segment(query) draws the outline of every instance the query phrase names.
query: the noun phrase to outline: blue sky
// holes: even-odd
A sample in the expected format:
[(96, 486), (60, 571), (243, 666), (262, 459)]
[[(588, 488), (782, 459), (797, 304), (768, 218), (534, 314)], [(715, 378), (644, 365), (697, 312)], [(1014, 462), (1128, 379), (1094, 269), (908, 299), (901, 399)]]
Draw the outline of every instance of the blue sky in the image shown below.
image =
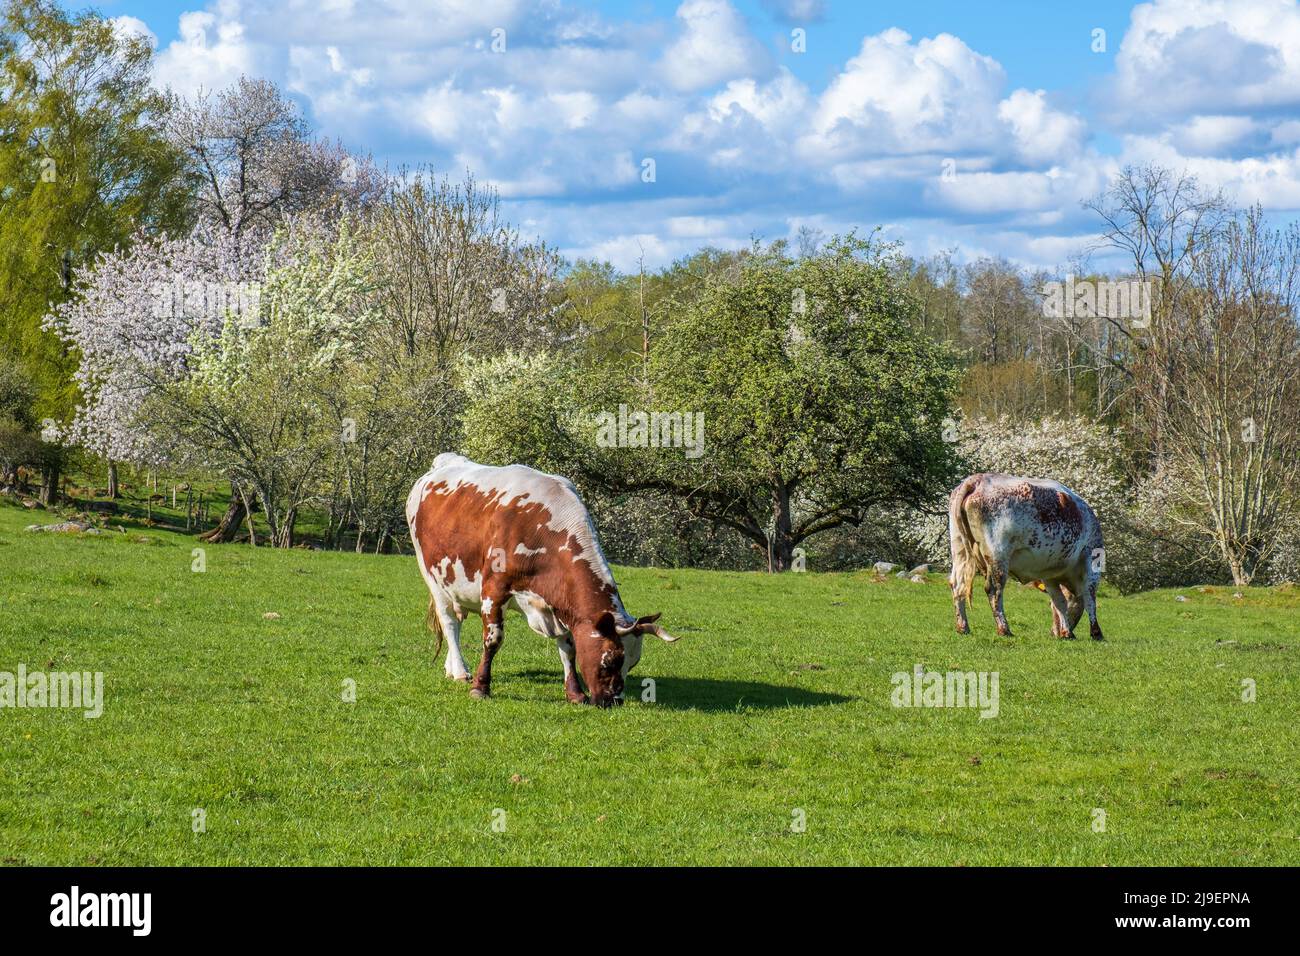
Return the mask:
[[(918, 256), (953, 248), (962, 259), (999, 254), (1028, 266), (1063, 267), (1089, 247), (1097, 224), (1079, 206), (1125, 163), (1155, 162), (1192, 172), (1240, 202), (1260, 202), (1277, 218), (1300, 211), (1300, 10), (1294, 0), (1155, 0), (1151, 3), (839, 2), (835, 0), (629, 0), (607, 3), (505, 0), (181, 0), (114, 0), (97, 8), (155, 39), (158, 82), (184, 93), (227, 85), (242, 72), (273, 78), (297, 99), (319, 131), (392, 165), (422, 163), (456, 175), (467, 168), (500, 189), (512, 220), (574, 257), (590, 255), (630, 269), (643, 252), (649, 265), (660, 265), (707, 243), (727, 247), (794, 234), (804, 225), (831, 232), (880, 226)], [(804, 51), (793, 49), (795, 29), (804, 30)]]

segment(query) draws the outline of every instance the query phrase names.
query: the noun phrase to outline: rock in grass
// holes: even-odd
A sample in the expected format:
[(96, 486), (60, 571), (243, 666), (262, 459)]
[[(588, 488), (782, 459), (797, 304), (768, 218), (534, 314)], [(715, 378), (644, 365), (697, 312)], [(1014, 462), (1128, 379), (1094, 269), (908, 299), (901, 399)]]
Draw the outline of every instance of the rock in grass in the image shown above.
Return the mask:
[(265, 612), (262, 616), (264, 620), (279, 620), (281, 616), (279, 613), (272, 611), (268, 612)]
[(908, 574), (911, 576), (924, 575), (928, 574), (930, 569), (928, 563), (924, 563), (913, 568)]
[(878, 561), (874, 563), (873, 568), (877, 573), (884, 574), (891, 572), (898, 566), (892, 563), (883, 561)]
[(34, 524), (27, 526), (25, 530), (31, 532), (72, 533), (99, 534), (99, 529), (95, 528), (84, 522), (74, 521), (66, 521), (47, 525)]

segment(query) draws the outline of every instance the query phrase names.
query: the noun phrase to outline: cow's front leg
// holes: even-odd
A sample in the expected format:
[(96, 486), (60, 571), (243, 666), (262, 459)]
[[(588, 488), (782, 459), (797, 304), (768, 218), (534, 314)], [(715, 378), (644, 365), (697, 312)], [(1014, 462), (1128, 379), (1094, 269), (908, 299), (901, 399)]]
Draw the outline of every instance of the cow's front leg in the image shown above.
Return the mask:
[(584, 691), (578, 677), (575, 661), (575, 655), (576, 651), (572, 634), (566, 634), (557, 639), (557, 646), (562, 662), (564, 673), (564, 682), (566, 698), (573, 703), (585, 704), (589, 703), (589, 697)]
[(483, 654), (473, 681), (470, 696), (481, 700), (490, 696), (491, 670), (493, 659), (504, 639), (504, 601), (485, 600), (481, 613), (483, 624)]
[(1011, 636), (1011, 632), (1003, 610), (1003, 594), (1007, 578), (1007, 569), (1003, 564), (990, 564), (987, 574), (987, 581), (986, 590), (995, 619), (997, 632), (1000, 636)]

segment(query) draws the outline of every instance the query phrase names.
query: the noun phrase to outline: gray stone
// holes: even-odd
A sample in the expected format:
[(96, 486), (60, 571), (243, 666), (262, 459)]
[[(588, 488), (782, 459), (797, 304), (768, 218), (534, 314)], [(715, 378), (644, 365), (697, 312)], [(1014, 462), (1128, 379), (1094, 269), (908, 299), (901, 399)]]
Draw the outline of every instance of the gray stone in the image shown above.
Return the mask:
[(45, 525), (34, 524), (27, 526), (25, 530), (31, 532), (74, 533), (97, 534), (101, 533), (99, 529), (95, 528), (84, 522), (74, 521), (65, 521), (53, 524)]

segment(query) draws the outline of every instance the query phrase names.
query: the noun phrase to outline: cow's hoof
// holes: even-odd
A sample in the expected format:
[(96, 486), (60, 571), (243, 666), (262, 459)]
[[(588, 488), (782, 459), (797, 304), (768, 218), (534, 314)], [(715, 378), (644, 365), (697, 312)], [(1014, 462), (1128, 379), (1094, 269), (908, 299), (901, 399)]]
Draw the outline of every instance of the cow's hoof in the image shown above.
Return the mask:
[(1097, 641), (1103, 641), (1106, 639), (1101, 634), (1097, 634), (1092, 636), (1092, 640)]
[(447, 672), (446, 678), (450, 680), (467, 683), (471, 683), (472, 679), (470, 674), (458, 675)]
[(472, 699), (481, 700), (490, 699), (490, 692), (486, 689), (474, 687), (470, 690), (469, 695)]
[(970, 628), (958, 626), (955, 630), (958, 635), (970, 635)]
[(590, 703), (590, 699), (586, 694), (579, 696), (567, 696), (566, 698), (570, 704), (585, 705)]
[(1075, 640), (1076, 636), (1072, 633), (1063, 634), (1058, 636), (1060, 640)]

